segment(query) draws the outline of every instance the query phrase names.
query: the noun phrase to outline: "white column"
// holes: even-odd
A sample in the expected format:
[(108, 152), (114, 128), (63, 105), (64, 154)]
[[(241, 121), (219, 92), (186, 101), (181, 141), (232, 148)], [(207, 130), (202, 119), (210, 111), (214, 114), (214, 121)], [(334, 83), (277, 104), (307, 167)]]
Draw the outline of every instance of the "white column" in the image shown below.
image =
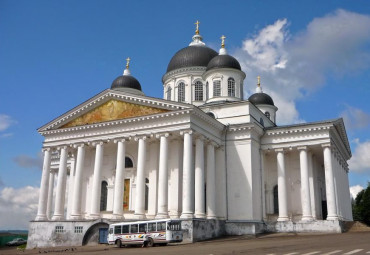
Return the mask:
[(136, 188), (135, 210), (134, 216), (135, 214), (135, 218), (140, 219), (144, 219), (146, 218), (145, 213), (145, 171), (146, 149), (146, 137), (142, 137), (140, 138), (135, 138), (136, 141), (138, 141), (138, 158), (137, 167)]
[(216, 192), (215, 171), (215, 147), (214, 145), (211, 141), (207, 146), (207, 186), (206, 184), (207, 192), (207, 218), (210, 219), (216, 219)]
[(205, 210), (205, 183), (204, 162), (204, 143), (203, 138), (197, 138), (196, 140), (195, 157), (195, 217), (198, 218), (204, 218), (206, 217)]
[(124, 183), (125, 161), (125, 139), (119, 139), (121, 140), (116, 140), (113, 142), (117, 143), (117, 154), (116, 173), (114, 186), (114, 190), (113, 213), (113, 219), (122, 219), (124, 218), (123, 213), (123, 205), (124, 187)]
[(317, 218), (316, 207), (316, 198), (317, 200), (316, 189), (315, 176), (313, 163), (314, 159), (314, 157), (312, 154), (312, 152), (308, 152), (308, 169), (309, 181), (310, 189), (311, 207), (311, 211), (313, 219), (315, 219)]
[(301, 187), (301, 193), (302, 215), (302, 221), (307, 221), (312, 220), (311, 203), (309, 184), (308, 165), (307, 146), (303, 146), (298, 148), (300, 157), (300, 165)]
[(287, 199), (286, 175), (285, 162), (284, 153), (283, 149), (278, 149), (276, 150), (277, 154), (277, 165), (278, 185), (278, 196), (279, 212), (279, 216), (277, 220), (278, 221), (287, 221), (289, 220), (288, 216)]
[(48, 192), (49, 186), (49, 179), (50, 169), (51, 155), (50, 148), (45, 148), (47, 149), (43, 149), (44, 153), (43, 169), (42, 174), (41, 181), (39, 198), (38, 205), (38, 210), (37, 215), (35, 219), (35, 221), (43, 221), (48, 219), (47, 216), (46, 212), (47, 208)]
[(183, 173), (182, 169), (183, 165), (183, 148), (182, 137), (176, 137), (175, 139), (171, 139), (169, 155), (171, 159), (169, 163), (170, 174), (169, 196), (169, 216), (176, 219), (180, 217), (182, 212), (182, 179)]
[(332, 164), (332, 160), (331, 145), (329, 144), (324, 144), (326, 145), (322, 145), (323, 149), (324, 158), (325, 176), (326, 190), (327, 206), (327, 210), (328, 214), (327, 216), (327, 220), (338, 220), (336, 201), (334, 182), (334, 178)]
[(194, 218), (194, 177), (192, 152), (192, 131), (184, 131), (180, 133), (184, 135), (184, 139), (183, 162), (183, 202), (181, 218)]
[(54, 193), (53, 195), (54, 187), (54, 182), (55, 172), (52, 170), (50, 170), (49, 181), (48, 197), (47, 208), (47, 216), (50, 221), (52, 217), (52, 209), (53, 199)]
[(73, 192), (73, 199), (72, 204), (71, 219), (77, 220), (82, 218), (81, 210), (82, 198), (82, 178), (84, 165), (85, 155), (85, 144), (81, 144), (73, 146), (78, 148), (77, 150), (76, 171), (73, 184), (74, 185)]
[(65, 219), (64, 211), (65, 201), (66, 182), (67, 174), (67, 161), (68, 157), (67, 152), (67, 146), (64, 146), (57, 149), (60, 149), (60, 159), (58, 175), (56, 191), (55, 204), (54, 214), (52, 218), (52, 220), (56, 221)]
[(100, 208), (101, 186), (101, 176), (103, 161), (103, 142), (99, 141), (101, 142), (96, 142), (92, 144), (96, 147), (95, 159), (94, 170), (93, 182), (91, 196), (91, 205), (90, 218), (91, 218), (95, 219), (100, 217)]
[(156, 218), (159, 219), (168, 218), (168, 138), (169, 134), (168, 133), (160, 135), (157, 135), (157, 138), (160, 138), (160, 150), (159, 166), (158, 189), (158, 210)]
[(149, 186), (148, 203), (148, 207), (147, 218), (154, 219), (157, 213), (158, 195), (158, 166), (159, 150), (159, 146), (158, 142), (154, 141), (152, 141), (149, 145), (149, 164), (150, 168), (149, 173)]

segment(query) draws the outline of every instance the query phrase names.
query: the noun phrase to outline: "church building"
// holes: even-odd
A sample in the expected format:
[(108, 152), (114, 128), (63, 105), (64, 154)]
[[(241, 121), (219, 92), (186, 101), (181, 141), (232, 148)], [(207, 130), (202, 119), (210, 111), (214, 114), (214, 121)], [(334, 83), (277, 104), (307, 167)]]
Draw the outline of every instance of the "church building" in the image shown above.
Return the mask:
[[(42, 149), (44, 157), (37, 217), (30, 223), (28, 248), (72, 245), (76, 246), (105, 242), (108, 224), (116, 222), (170, 218), (181, 219), (185, 241), (192, 242), (227, 235), (257, 234), (267, 232), (342, 232), (343, 221), (352, 221), (352, 214), (348, 178), (348, 161), (352, 155), (342, 118), (298, 124), (280, 126), (276, 125), (278, 106), (270, 96), (264, 92), (258, 76), (256, 90), (248, 99), (244, 98), (244, 81), (246, 76), (237, 60), (226, 51), (224, 35), (219, 53), (204, 44), (198, 23), (190, 45), (180, 50), (172, 57), (162, 78), (163, 86), (163, 100), (143, 93), (140, 82), (131, 74), (129, 57), (123, 74), (116, 78), (110, 87), (41, 127), (37, 131), (45, 138)], [(249, 88), (255, 84), (245, 84)]]

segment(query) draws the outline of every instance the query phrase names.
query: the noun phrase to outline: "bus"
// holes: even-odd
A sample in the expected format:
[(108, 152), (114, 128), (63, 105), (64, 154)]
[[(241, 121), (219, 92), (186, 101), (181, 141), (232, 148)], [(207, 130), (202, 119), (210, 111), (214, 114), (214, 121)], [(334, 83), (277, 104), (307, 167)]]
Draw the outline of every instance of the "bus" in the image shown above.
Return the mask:
[(108, 240), (108, 244), (114, 244), (118, 247), (122, 247), (128, 245), (139, 245), (151, 247), (157, 244), (162, 245), (166, 245), (169, 243), (177, 242), (181, 242), (183, 238), (181, 227), (181, 220), (165, 219), (160, 220), (139, 221), (133, 222), (124, 222), (111, 224), (109, 225)]

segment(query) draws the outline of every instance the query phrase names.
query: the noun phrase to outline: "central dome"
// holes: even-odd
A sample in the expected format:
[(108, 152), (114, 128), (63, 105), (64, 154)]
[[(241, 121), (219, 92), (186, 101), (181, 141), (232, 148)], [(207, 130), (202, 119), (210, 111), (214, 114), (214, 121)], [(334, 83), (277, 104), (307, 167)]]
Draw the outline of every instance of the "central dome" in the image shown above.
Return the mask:
[(187, 67), (198, 66), (202, 66), (207, 67), (208, 64), (211, 59), (218, 55), (218, 53), (212, 49), (205, 46), (189, 46), (180, 50), (174, 55), (169, 63), (167, 68), (167, 72), (169, 72), (176, 69)]

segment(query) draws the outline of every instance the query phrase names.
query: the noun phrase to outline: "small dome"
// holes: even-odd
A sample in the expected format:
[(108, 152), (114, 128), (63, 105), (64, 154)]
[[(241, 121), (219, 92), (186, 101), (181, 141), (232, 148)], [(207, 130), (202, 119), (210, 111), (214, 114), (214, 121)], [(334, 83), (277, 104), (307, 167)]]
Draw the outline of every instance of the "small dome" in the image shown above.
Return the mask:
[(233, 57), (229, 55), (218, 55), (212, 59), (209, 63), (208, 63), (206, 71), (216, 68), (231, 68), (239, 70), (241, 70), (241, 67), (239, 62)]
[(204, 46), (188, 46), (178, 51), (172, 58), (169, 63), (167, 68), (167, 72), (169, 72), (176, 69), (187, 67), (198, 66), (202, 66), (207, 67), (208, 64), (211, 59), (218, 55), (218, 53), (212, 49), (208, 47)]
[(248, 99), (248, 101), (249, 101), (255, 105), (262, 105), (260, 104), (270, 105), (274, 106), (274, 103), (272, 99), (269, 95), (262, 92), (260, 93), (256, 93), (251, 95)]
[(134, 89), (141, 91), (142, 91), (141, 86), (138, 80), (132, 76), (130, 75), (121, 75), (114, 80), (111, 86), (111, 90), (112, 89), (129, 88)]

